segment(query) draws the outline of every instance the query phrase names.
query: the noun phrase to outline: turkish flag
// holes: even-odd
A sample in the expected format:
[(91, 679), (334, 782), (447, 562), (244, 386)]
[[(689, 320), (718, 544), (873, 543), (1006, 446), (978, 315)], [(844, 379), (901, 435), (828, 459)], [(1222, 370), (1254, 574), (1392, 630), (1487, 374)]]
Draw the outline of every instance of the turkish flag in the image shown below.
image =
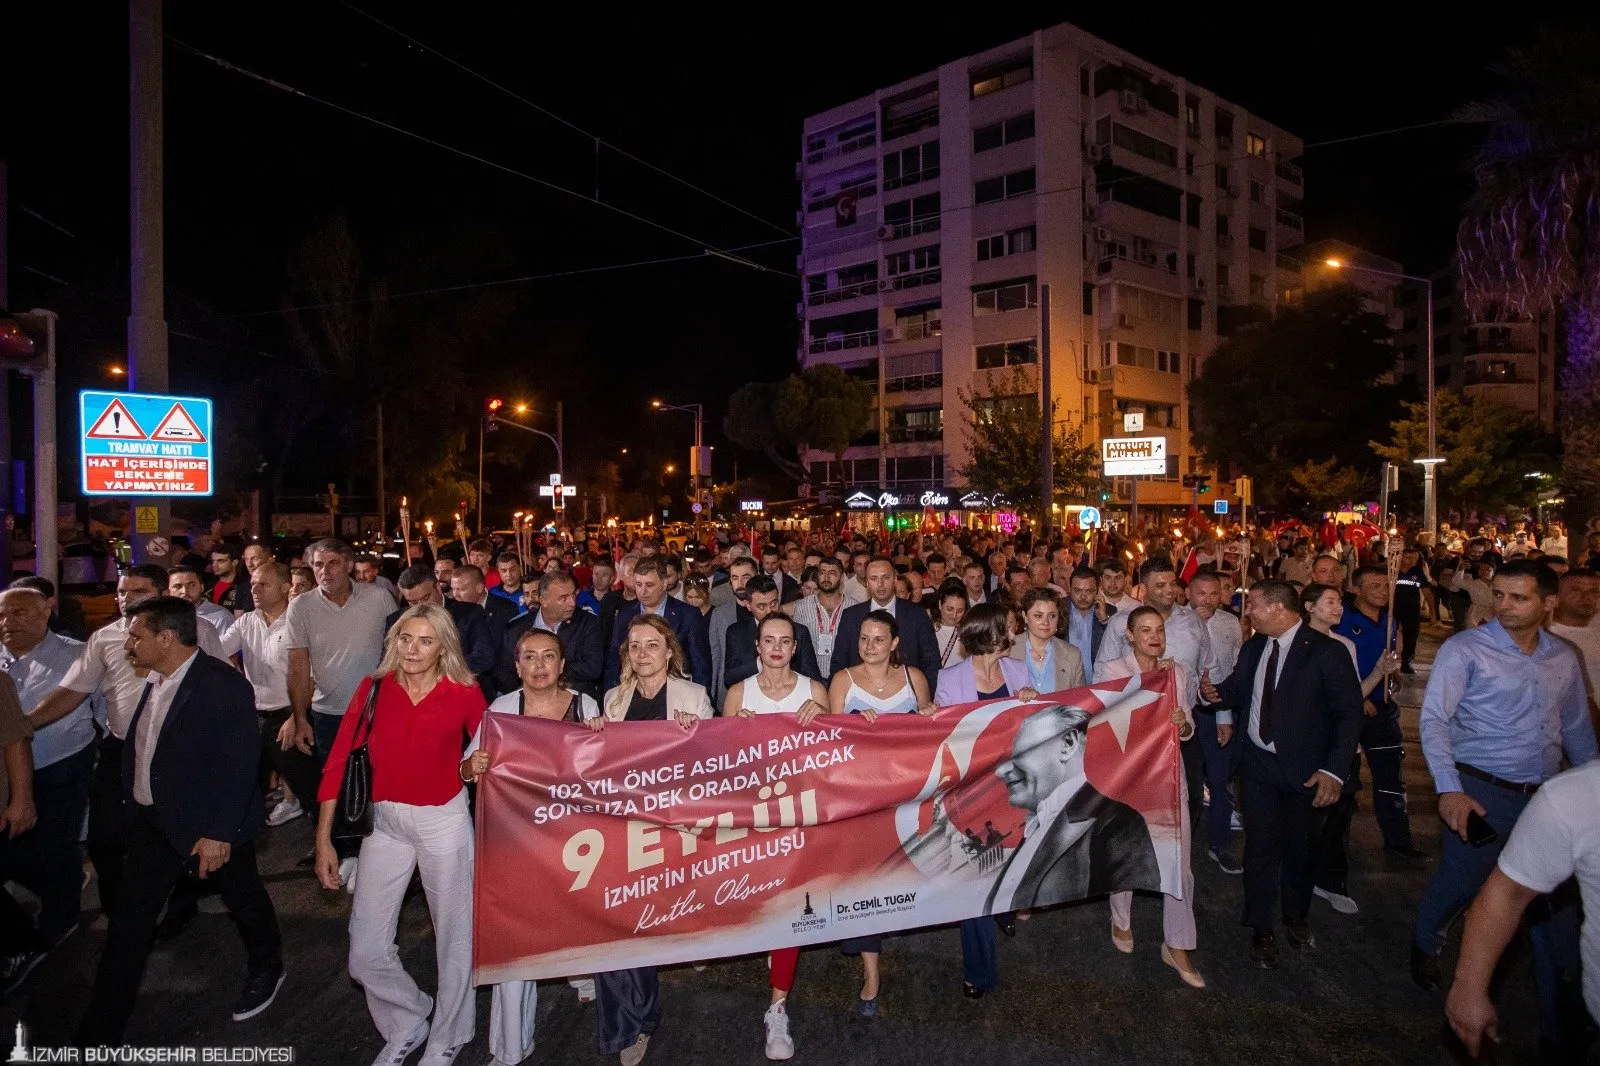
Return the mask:
[(856, 222), (859, 193), (856, 188), (839, 191), (835, 199), (836, 228), (842, 228), (852, 225)]

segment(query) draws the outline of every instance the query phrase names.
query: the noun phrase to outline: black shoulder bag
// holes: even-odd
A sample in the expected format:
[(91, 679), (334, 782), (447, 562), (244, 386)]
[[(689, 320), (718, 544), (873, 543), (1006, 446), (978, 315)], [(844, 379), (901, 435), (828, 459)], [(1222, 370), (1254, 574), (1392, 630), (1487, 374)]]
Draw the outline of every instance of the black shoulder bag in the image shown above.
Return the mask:
[(331, 833), (332, 839), (357, 840), (367, 837), (373, 831), (372, 796), (372, 769), (368, 746), (373, 727), (380, 679), (374, 677), (354, 733), (333, 815)]

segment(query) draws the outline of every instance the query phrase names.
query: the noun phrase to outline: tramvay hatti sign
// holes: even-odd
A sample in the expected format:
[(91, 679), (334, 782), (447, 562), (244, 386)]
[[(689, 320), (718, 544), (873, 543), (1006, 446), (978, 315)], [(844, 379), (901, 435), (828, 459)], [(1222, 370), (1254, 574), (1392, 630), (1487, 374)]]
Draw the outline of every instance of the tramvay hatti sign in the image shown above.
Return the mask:
[(86, 390), (80, 393), (80, 465), (81, 489), (85, 495), (153, 496), (210, 496), (213, 492), (212, 401), (201, 398)]

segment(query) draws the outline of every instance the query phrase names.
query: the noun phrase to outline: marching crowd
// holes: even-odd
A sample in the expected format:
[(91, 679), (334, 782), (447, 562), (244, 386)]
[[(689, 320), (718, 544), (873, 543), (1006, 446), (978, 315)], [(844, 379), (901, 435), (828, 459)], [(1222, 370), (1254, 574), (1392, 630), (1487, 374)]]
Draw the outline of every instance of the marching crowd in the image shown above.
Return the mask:
[[(1047, 538), (945, 528), (892, 541), (846, 530), (668, 545), (646, 537), (626, 545), (552, 534), (526, 554), (484, 538), (442, 548), (388, 579), (379, 560), (327, 539), (283, 560), (264, 544), (221, 544), (172, 568), (129, 566), (118, 580), (116, 621), (78, 636), (51, 583), (21, 577), (0, 598), (0, 875), (39, 897), (36, 917), (0, 891), (0, 980), (9, 994), (80, 924), (84, 844), (109, 927), (79, 1041), (120, 1044), (153, 943), (179, 935), (212, 889), (235, 916), (249, 961), (234, 1020), (267, 1011), (286, 978), (279, 926), (253, 850), (262, 827), (315, 818), (314, 868), (323, 887), (351, 893), (348, 963), (385, 1045), (376, 1062), (446, 1066), (476, 1034), (471, 980), (473, 835), (468, 787), (492, 766), (480, 734), (486, 711), (568, 721), (599, 731), (636, 721), (793, 714), (801, 726), (824, 714), (925, 714), (976, 700), (1036, 696), (1155, 670), (1174, 670), (1179, 698), (1171, 719), (1183, 763), (1182, 897), (1165, 897), (1161, 958), (1187, 986), (1206, 987), (1189, 953), (1198, 947), (1190, 854), (1241, 878), (1249, 961), (1265, 970), (1279, 966), (1278, 925), (1292, 953), (1314, 952), (1313, 900), (1355, 915), (1347, 848), (1365, 754), (1384, 851), (1401, 863), (1433, 865), (1409, 947), (1411, 977), (1428, 990), (1445, 987), (1440, 958), (1451, 922), (1468, 911), (1446, 1015), (1469, 1048), (1496, 1027), (1489, 976), (1524, 919), (1535, 959), (1542, 1052), (1554, 1062), (1578, 1056), (1593, 1033), (1571, 990), (1600, 1018), (1600, 932), (1579, 923), (1600, 882), (1600, 777), (1591, 680), (1600, 663), (1600, 530), (1570, 554), (1562, 528), (1392, 537), (1294, 525), (1235, 536), (1211, 527)], [(1424, 618), (1455, 626), (1431, 667), (1421, 713), (1421, 744), (1447, 830), (1438, 856), (1415, 847), (1403, 778), (1397, 675), (1409, 674)], [(579, 1002), (597, 1001), (599, 1050), (637, 1066), (662, 1015), (655, 969), (572, 976)], [(962, 995), (977, 999), (998, 988), (998, 943), (1035, 914), (1023, 858), (996, 883), (994, 915), (961, 922)], [(1034, 812), (1016, 851), (1036, 849), (1051, 820), (1051, 762), (1020, 738), (1002, 777), (1014, 804)], [(439, 981), (430, 996), (405, 971), (394, 939), (412, 874), (420, 875), (434, 931)], [(531, 982), (495, 986), (488, 1045), (497, 1062), (516, 1063), (532, 1052), (537, 989)], [(786, 1004), (795, 986), (798, 948), (772, 951), (764, 1046), (772, 1060), (794, 1055)], [(840, 944), (862, 962), (858, 1014), (878, 1011), (880, 936)], [(1134, 951), (1129, 892), (1111, 892), (1108, 934), (1117, 950)], [(1137, 871), (1095, 868), (1085, 894), (1104, 895)], [(1081, 747), (1087, 715), (1060, 724), (1063, 756)], [(370, 818), (349, 820), (349, 788), (370, 788)]]

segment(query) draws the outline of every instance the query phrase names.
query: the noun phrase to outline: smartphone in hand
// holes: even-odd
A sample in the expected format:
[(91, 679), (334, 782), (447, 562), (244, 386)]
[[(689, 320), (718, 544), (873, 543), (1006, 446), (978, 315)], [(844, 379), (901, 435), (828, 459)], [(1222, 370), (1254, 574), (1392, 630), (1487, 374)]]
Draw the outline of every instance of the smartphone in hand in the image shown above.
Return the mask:
[(1498, 839), (1498, 834), (1487, 821), (1484, 817), (1475, 811), (1470, 811), (1467, 821), (1467, 840), (1472, 846), (1480, 848), (1493, 843)]

